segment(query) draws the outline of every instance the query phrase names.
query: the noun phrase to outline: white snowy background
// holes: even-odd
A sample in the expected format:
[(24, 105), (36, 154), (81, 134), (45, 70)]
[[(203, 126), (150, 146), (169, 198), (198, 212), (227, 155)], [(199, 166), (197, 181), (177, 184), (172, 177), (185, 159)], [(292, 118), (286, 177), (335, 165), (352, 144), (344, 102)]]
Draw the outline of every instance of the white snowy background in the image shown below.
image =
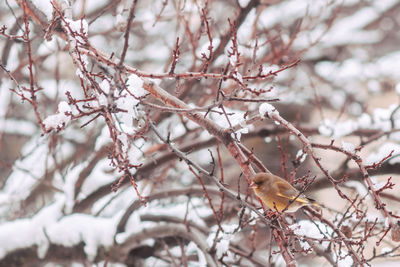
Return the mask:
[[(176, 96), (189, 85), (190, 89), (182, 100), (224, 129), (230, 129), (231, 136), (254, 152), (272, 172), (288, 177), (309, 175), (318, 177), (307, 192), (327, 208), (322, 214), (337, 227), (349, 226), (354, 235), (346, 238), (365, 244), (357, 253), (374, 266), (397, 266), (399, 262), (399, 242), (388, 233), (380, 244), (376, 244), (390, 224), (383, 213), (375, 208), (375, 200), (349, 154), (358, 154), (365, 165), (382, 164), (381, 168), (369, 170), (375, 191), (381, 189), (390, 177), (395, 186), (380, 195), (388, 210), (399, 217), (400, 131), (400, 0), (369, 1), (365, 0), (321, 1), (310, 0), (256, 1), (137, 1), (124, 63), (138, 70), (136, 74), (107, 65), (92, 54), (77, 53), (74, 48), (91, 46), (112, 58), (120, 58), (124, 45), (124, 36), (132, 1), (83, 0), (79, 1), (53, 1), (54, 5), (65, 10), (65, 19), (61, 21), (50, 0), (25, 1), (47, 20), (56, 23), (52, 31), (29, 19), (31, 53), (33, 64), (33, 84), (36, 96), (35, 105), (31, 104), (31, 77), (26, 43), (19, 38), (0, 37), (1, 66), (0, 80), (0, 266), (164, 266), (205, 266), (209, 264), (235, 266), (285, 265), (278, 246), (272, 242), (270, 228), (252, 211), (239, 206), (237, 201), (225, 197), (223, 210), (225, 215), (218, 225), (208, 199), (218, 211), (222, 196), (215, 183), (204, 177), (202, 185), (184, 161), (179, 160), (144, 122), (151, 115), (159, 132), (176, 147), (186, 147), (186, 156), (209, 171), (213, 168), (211, 153), (216, 165), (214, 175), (221, 177), (217, 153), (221, 154), (226, 187), (246, 195), (246, 184), (237, 164), (221, 145), (211, 141), (212, 135), (180, 113), (161, 109), (168, 106), (151, 98), (142, 81), (147, 74), (160, 75), (150, 81)], [(287, 222), (301, 251), (294, 255), (300, 266), (315, 264), (350, 266), (354, 261), (341, 241), (329, 242), (338, 238), (331, 227), (321, 222), (314, 223), (300, 212)], [(303, 150), (300, 142), (283, 131), (268, 135), (259, 134), (283, 126), (276, 121), (266, 119), (254, 124), (246, 120), (258, 114), (262, 117), (281, 116), (294, 125), (314, 143), (333, 144), (343, 151), (317, 150), (322, 165), (339, 180), (346, 174), (351, 178), (339, 185), (365, 214), (345, 212), (354, 208), (341, 197), (321, 171)], [(222, 41), (229, 40), (214, 56), (207, 72), (221, 74), (228, 64), (231, 79), (201, 78), (172, 78), (169, 74), (177, 37), (181, 42), (175, 73), (200, 73), (206, 57), (210, 56), (210, 43), (202, 16), (202, 8), (206, 8), (214, 54)], [(0, 24), (6, 26), (7, 35), (19, 36), (25, 33), (24, 12), (16, 0), (0, 1)], [(232, 97), (251, 99), (280, 99), (274, 102), (224, 101), (220, 107), (215, 105), (219, 87), (226, 93), (236, 92)], [(128, 177), (117, 190), (111, 190), (124, 175), (123, 164), (133, 164), (129, 168), (141, 197), (148, 197), (144, 205)], [(232, 53), (233, 42), (228, 18), (232, 23), (241, 11), (243, 16), (237, 31), (238, 54)], [(256, 75), (262, 65), (261, 76), (274, 72), (298, 58), (300, 63), (269, 77), (246, 80), (245, 75)], [(333, 263), (316, 253), (316, 248), (310, 245), (310, 240), (317, 240)], [(282, 163), (280, 147), (286, 145), (286, 163)], [(364, 240), (366, 229), (375, 223), (371, 236)], [(203, 185), (208, 189), (208, 196), (203, 191)], [(86, 101), (72, 103), (71, 99)]]

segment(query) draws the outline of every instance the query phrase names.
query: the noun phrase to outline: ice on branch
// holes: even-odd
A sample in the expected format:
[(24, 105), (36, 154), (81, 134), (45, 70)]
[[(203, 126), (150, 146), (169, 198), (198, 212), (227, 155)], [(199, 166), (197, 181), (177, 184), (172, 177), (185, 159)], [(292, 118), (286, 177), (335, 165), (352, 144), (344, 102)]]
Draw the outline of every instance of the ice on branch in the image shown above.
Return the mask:
[(58, 108), (58, 113), (48, 116), (43, 122), (44, 125), (46, 129), (46, 132), (49, 132), (55, 129), (57, 132), (63, 129), (68, 123), (71, 119), (72, 112), (71, 108), (68, 104), (67, 102), (63, 101), (59, 103)]
[(264, 103), (259, 106), (259, 112), (260, 116), (265, 117), (265, 116), (269, 116), (269, 114), (274, 114), (279, 115), (279, 113), (276, 108), (272, 105), (268, 103)]

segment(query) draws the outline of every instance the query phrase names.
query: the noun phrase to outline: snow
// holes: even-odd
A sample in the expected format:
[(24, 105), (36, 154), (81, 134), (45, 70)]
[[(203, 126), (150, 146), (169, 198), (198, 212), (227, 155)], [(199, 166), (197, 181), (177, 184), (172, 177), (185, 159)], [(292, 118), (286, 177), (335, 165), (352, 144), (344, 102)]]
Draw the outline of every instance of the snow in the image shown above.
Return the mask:
[[(37, 82), (41, 88), (43, 88), (40, 92), (46, 95), (48, 98), (56, 100), (56, 96), (57, 97), (63, 98), (64, 101), (68, 99), (64, 98), (66, 92), (70, 92), (72, 96), (77, 97), (82, 97), (82, 88), (75, 81), (66, 79), (62, 79), (57, 81), (53, 79), (42, 79)], [(52, 61), (53, 62), (49, 62), (43, 63), (50, 69), (54, 69), (53, 65), (57, 63)], [(60, 56), (64, 57), (65, 55)], [(60, 59), (61, 61), (64, 59)], [(66, 59), (70, 60), (69, 58)], [(65, 63), (68, 64), (70, 63)]]
[[(364, 56), (360, 55), (361, 58), (354, 57), (346, 60), (341, 64), (331, 61), (322, 61), (317, 63), (314, 70), (325, 79), (341, 85), (345, 87), (346, 91), (350, 92), (351, 88), (361, 87), (355, 82), (366, 79), (368, 89), (372, 92), (378, 92), (381, 87), (379, 80), (383, 77), (391, 77), (398, 81), (400, 76), (396, 71), (400, 66), (400, 52), (393, 52), (379, 58), (376, 62), (371, 62), (369, 58)], [(356, 86), (348, 86), (351, 81)], [(365, 84), (365, 81), (361, 82)]]
[[(91, 154), (65, 165), (64, 160), (79, 152), (80, 147), (98, 151), (111, 143), (110, 130), (102, 117), (80, 130), (78, 126), (92, 118), (97, 114), (77, 119), (76, 127), (67, 127), (78, 111), (74, 105), (69, 106), (64, 93), (71, 92), (72, 97), (78, 100), (89, 98), (94, 100), (77, 104), (83, 111), (115, 104), (125, 111), (111, 114), (116, 123), (116, 135), (131, 164), (155, 158), (142, 159), (153, 139), (133, 141), (131, 137), (140, 126), (144, 112), (138, 104), (149, 94), (143, 87), (145, 79), (134, 74), (126, 75), (126, 90), (118, 88), (113, 80), (115, 73), (104, 64), (90, 66), (88, 58), (82, 54), (82, 66), (75, 70), (88, 90), (84, 96), (64, 39), (54, 34), (52, 41), (39, 44), (34, 55), (47, 58), (40, 67), (35, 61), (34, 82), (42, 90), (37, 91), (38, 103), (50, 105), (38, 107), (47, 131), (64, 131), (57, 135), (40, 137), (41, 130), (27, 100), (19, 110), (21, 98), (9, 91), (17, 87), (7, 76), (1, 80), (0, 95), (0, 135), (14, 134), (30, 138), (11, 167), (11, 174), (5, 178), (0, 193), (0, 255), (4, 256), (15, 249), (37, 246), (38, 256), (42, 258), (46, 255), (50, 242), (67, 246), (85, 242), (85, 252), (93, 261), (99, 247), (112, 246), (120, 211), (124, 211), (137, 197), (132, 187), (123, 187), (116, 193), (107, 193), (89, 207), (89, 214), (71, 214), (75, 201), (83, 199), (100, 187), (120, 177), (107, 158), (99, 160), (87, 176), (75, 200), (76, 180), (92, 158)], [(251, 79), (243, 81), (242, 75), (256, 75), (258, 64), (265, 65), (262, 75), (280, 69), (280, 65), (314, 40), (326, 29), (326, 23), (340, 3), (334, 1), (288, 0), (251, 10), (237, 31), (239, 52), (229, 58), (226, 52), (215, 61), (213, 72), (218, 72), (231, 62), (230, 74), (238, 81), (249, 83), (248, 89), (274, 89), (260, 96), (266, 98), (279, 97), (284, 104), (298, 103), (303, 105), (314, 98), (311, 88), (315, 88), (323, 106), (328, 101), (330, 110), (321, 112), (325, 120), (317, 126), (320, 134), (331, 137), (345, 151), (355, 153), (356, 144), (339, 139), (359, 129), (390, 131), (400, 126), (400, 111), (394, 113), (400, 94), (400, 52), (382, 42), (382, 49), (376, 49), (383, 37), (391, 37), (385, 31), (393, 31), (397, 17), (375, 20), (400, 1), (393, 0), (377, 1), (343, 0), (344, 12), (339, 14), (323, 41), (301, 55), (303, 63), (259, 83)], [(177, 36), (182, 37), (181, 56), (176, 70), (189, 71), (192, 58), (208, 52), (209, 42), (198, 12), (204, 5), (201, 1), (188, 2), (181, 6), (175, 6), (168, 2), (163, 11), (163, 1), (159, 1), (152, 9), (138, 4), (133, 27), (130, 39), (126, 63), (149, 72), (168, 72), (168, 62)], [(186, 218), (204, 226), (203, 217), (213, 217), (205, 198), (182, 195), (173, 199), (154, 201), (137, 209), (129, 219), (125, 232), (116, 236), (117, 243), (121, 243), (129, 236), (161, 223), (142, 221), (140, 216), (145, 214), (162, 215), (173, 215), (180, 219)], [(115, 31), (124, 29), (130, 4), (120, 2), (113, 11), (98, 18), (89, 26), (85, 20), (67, 20), (72, 33), (76, 38), (70, 45), (77, 45), (88, 37), (93, 48), (110, 54), (116, 51), (115, 58), (123, 46), (123, 33)], [(226, 115), (210, 112), (207, 117), (226, 129), (233, 125), (237, 131), (232, 135), (239, 139), (254, 128), (245, 124), (244, 111), (251, 116), (258, 112), (263, 117), (284, 112), (268, 103), (241, 103), (227, 101)], [(153, 190), (168, 187), (190, 186), (196, 179), (187, 169), (186, 162), (177, 162), (166, 172), (157, 169), (154, 176), (138, 182), (140, 192), (145, 196)], [(364, 153), (372, 151), (363, 163), (370, 164), (378, 162), (394, 150), (394, 156), (386, 161), (390, 164), (400, 163), (400, 132), (391, 132), (366, 147)], [(29, 85), (29, 70), (22, 65), (24, 45), (12, 45), (7, 66), (23, 86)], [(216, 244), (216, 257), (229, 261), (231, 256), (229, 245), (242, 233), (235, 235), (236, 225), (224, 225)], [(208, 17), (212, 28), (214, 50), (220, 41), (216, 36), (229, 32), (229, 24), (215, 11), (220, 11), (210, 2)], [(171, 138), (180, 138), (187, 134), (187, 128), (182, 125), (179, 114), (165, 119), (158, 125), (164, 136), (171, 132)], [(72, 5), (74, 18), (78, 18), (108, 4), (107, 0), (77, 0)], [(45, 177), (54, 190), (55, 197), (40, 197), (25, 210), (21, 205), (32, 190), (43, 183)], [(300, 221), (291, 228), (300, 236), (324, 237), (312, 222)], [(211, 137), (194, 122), (182, 118), (190, 130), (195, 129), (192, 140), (183, 138), (176, 140), (176, 145)], [(243, 93), (233, 81), (222, 82), (222, 90), (240, 97), (250, 97), (250, 92)], [(195, 243), (191, 242), (183, 250), (190, 255), (200, 255), (196, 266), (206, 266), (205, 257)], [(211, 154), (205, 149), (198, 152), (189, 152), (188, 157), (203, 165), (208, 163)], [(33, 4), (46, 14), (49, 21), (53, 16), (50, 0), (32, 0)], [(256, 35), (258, 39), (257, 61), (236, 66), (238, 60), (252, 55)], [(196, 81), (205, 94), (212, 96), (215, 79)], [(103, 92), (93, 91), (84, 73), (85, 68), (97, 75), (95, 79)], [(355, 181), (347, 181), (346, 186), (355, 188), (363, 197), (368, 193), (366, 185)], [(187, 25), (171, 25), (178, 9)], [(10, 29), (15, 22), (14, 16), (5, 12), (4, 23)], [(174, 78), (154, 80), (165, 88), (171, 88)], [(353, 262), (349, 256), (338, 260), (338, 266), (350, 266)], [(388, 94), (391, 101), (378, 103), (382, 108), (375, 108), (375, 100)], [(376, 180), (372, 177), (374, 190), (381, 188), (387, 180)], [(258, 61), (259, 57), (269, 58), (287, 54), (281, 60)], [(330, 229), (315, 221), (326, 235), (335, 236)], [(303, 32), (297, 33), (293, 23), (301, 19)], [(187, 98), (182, 101), (203, 105), (210, 103)], [(307, 155), (300, 149), (295, 156), (303, 162)], [(207, 242), (214, 242), (216, 229), (211, 229)], [(305, 127), (316, 127), (315, 120), (320, 118), (318, 113)], [(195, 34), (192, 42), (186, 42), (188, 30)], [(62, 63), (58, 76), (55, 80), (57, 59)], [(338, 120), (336, 110), (343, 107), (344, 114)], [(286, 48), (292, 37), (296, 37), (291, 50)], [(272, 258), (285, 264), (282, 257), (276, 253)], [(179, 247), (169, 248), (171, 253), (182, 253)], [(19, 6), (13, 1), (8, 1), (15, 11)], [(255, 214), (250, 224), (256, 224), (259, 216)], [(155, 267), (164, 264), (161, 260), (154, 260)], [(244, 7), (250, 0), (240, 0), (239, 4)], [(165, 176), (164, 184), (159, 183), (158, 176)], [(340, 251), (339, 258), (347, 255), (348, 251)], [(31, 208), (40, 211), (30, 217)], [(221, 7), (232, 8), (234, 4), (225, 5), (218, 3)], [(199, 60), (192, 65), (193, 69), (201, 65)], [(0, 48), (7, 42), (4, 37), (0, 42)], [(344, 224), (350, 221), (359, 222), (357, 218), (345, 220)], [(56, 112), (52, 108), (53, 103), (59, 104)], [(338, 241), (336, 248), (345, 250)], [(271, 142), (275, 137), (266, 137), (266, 141)], [(381, 218), (387, 228), (388, 219)], [(302, 246), (309, 247), (307, 242), (301, 241)], [(36, 32), (32, 31), (30, 37), (35, 38)], [(296, 71), (306, 66), (306, 71)], [(232, 49), (229, 43), (224, 49)], [(156, 17), (162, 10), (161, 19)], [(375, 44), (365, 50), (369, 43)], [(316, 61), (308, 62), (314, 56)], [(255, 20), (259, 24), (252, 27)], [(294, 135), (287, 141), (292, 142)], [(29, 92), (24, 93), (29, 99)]]
[(384, 247), (381, 249), (381, 253), (388, 253), (394, 249), (389, 247), (388, 247)]
[(149, 94), (143, 87), (143, 80), (135, 74), (131, 74), (128, 78), (128, 80), (126, 84), (129, 91), (129, 94), (125, 89), (121, 92), (115, 91), (114, 95), (117, 99), (115, 102), (118, 108), (119, 108), (125, 111), (117, 114), (119, 122), (118, 121), (117, 126), (120, 130), (129, 134), (133, 134), (136, 127), (133, 123), (133, 120), (137, 118), (140, 113), (137, 106), (141, 99), (145, 97)]
[(45, 236), (46, 226), (53, 223), (64, 214), (62, 214), (63, 197), (61, 194), (57, 194), (53, 203), (39, 211), (33, 218), (21, 219), (0, 224), (0, 258), (2, 258), (9, 252), (22, 247), (29, 247), (34, 245), (38, 245), (38, 251), (40, 258), (44, 257), (48, 247), (47, 237)]
[(343, 150), (345, 150), (347, 152), (351, 153), (355, 153), (355, 145), (351, 143), (342, 141), (342, 146)]
[(357, 129), (358, 129), (358, 126), (356, 122), (352, 120), (347, 120), (342, 122), (336, 123), (328, 119), (324, 119), (322, 123), (318, 128), (320, 134), (326, 136), (331, 136), (335, 138), (337, 138), (345, 136), (351, 133)]
[(0, 120), (0, 132), (3, 132), (9, 134), (15, 134), (27, 136), (34, 136), (38, 129), (37, 124), (27, 121), (11, 119), (7, 119), (6, 121)]
[[(290, 229), (293, 230), (294, 234), (295, 234), (301, 237), (307, 237), (321, 239), (325, 237), (324, 234), (321, 233), (319, 229), (321, 229), (326, 234), (330, 235), (333, 231), (325, 225), (320, 222), (316, 221), (312, 222), (308, 220), (301, 220), (296, 223), (289, 226)], [(308, 249), (311, 248), (309, 244), (305, 241), (300, 241), (300, 243), (304, 249)], [(324, 241), (320, 244), (326, 248), (329, 246), (329, 242), (325, 241)]]
[(241, 110), (229, 109), (231, 108), (224, 107), (228, 118), (229, 118), (229, 122), (224, 114), (217, 113), (213, 112), (214, 113), (209, 113), (210, 119), (211, 119), (217, 124), (221, 127), (225, 128), (229, 128), (230, 126), (241, 125), (239, 126), (243, 127), (236, 132), (240, 135), (242, 133), (246, 133), (247, 130), (244, 128), (248, 127), (249, 129), (253, 129), (251, 125), (246, 125), (244, 117), (245, 112)]
[(86, 78), (85, 77), (82, 71), (78, 68), (76, 70), (76, 75), (81, 78), (84, 79), (82, 78)]
[(104, 94), (100, 94), (98, 98), (98, 102), (100, 106), (107, 106), (108, 102), (107, 98)]
[(43, 123), (46, 129), (46, 131), (50, 131), (54, 129), (59, 130), (65, 127), (71, 119), (72, 110), (71, 109), (67, 102), (63, 101), (61, 101), (58, 106), (58, 111), (59, 113), (52, 115), (48, 116), (44, 121), (43, 119)]
[[(146, 207), (142, 206), (141, 208), (137, 210), (130, 216), (126, 226), (125, 232), (117, 234), (116, 239), (118, 243), (122, 243), (132, 234), (141, 232), (145, 229), (157, 225), (156, 223), (152, 222), (143, 221), (139, 218), (142, 214), (162, 216), (163, 215), (171, 216), (172, 214), (177, 218), (182, 219), (186, 218), (186, 220), (195, 222), (203, 226), (206, 226), (202, 218), (207, 216), (211, 216), (213, 214), (206, 205), (205, 207), (201, 198), (193, 197), (190, 199), (191, 206), (188, 213), (186, 215), (187, 205), (187, 196), (183, 196), (177, 199), (171, 205), (170, 200), (153, 201), (147, 204)], [(133, 190), (131, 189), (131, 195)]]
[(264, 65), (263, 68), (262, 75), (266, 75), (265, 76), (270, 74), (271, 73), (278, 71), (281, 68), (277, 65), (272, 65), (265, 67)]
[(75, 185), (78, 179), (80, 174), (84, 168), (85, 168), (88, 163), (89, 162), (85, 162), (81, 164), (71, 169), (70, 169), (65, 178), (64, 184), (62, 186), (63, 191), (66, 199), (65, 204), (65, 213), (68, 214), (72, 212), (73, 207), (75, 203)]
[(104, 158), (97, 162), (96, 166), (92, 169), (90, 173), (87, 177), (82, 185), (80, 190), (80, 194), (78, 195), (78, 199), (83, 199), (88, 195), (100, 187), (106, 184), (113, 182), (115, 179), (115, 173), (110, 171), (112, 170), (112, 169), (110, 165), (110, 160), (106, 158)]
[(241, 8), (243, 8), (247, 6), (250, 1), (251, 0), (239, 0), (238, 3), (239, 3)]
[(100, 134), (96, 139), (95, 145), (94, 147), (95, 151), (99, 151), (103, 146), (108, 144), (112, 142), (112, 140), (109, 134), (109, 131), (108, 126), (105, 125), (102, 129)]
[[(239, 45), (240, 44), (242, 40), (250, 40), (254, 39), (252, 36), (253, 32), (254, 31), (248, 30), (252, 28), (257, 18), (257, 14), (256, 9), (252, 9), (248, 14), (242, 24), (239, 28), (237, 32), (237, 37), (239, 41)], [(248, 50), (245, 46), (241, 45), (240, 46), (240, 50), (241, 52), (245, 52), (244, 55), (248, 56), (252, 56), (250, 55), (248, 53), (253, 53), (252, 49)]]
[[(348, 255), (342, 259), (341, 256), (338, 260), (338, 267), (344, 267), (353, 266), (353, 260), (351, 256), (349, 255)], [(343, 252), (346, 253), (347, 255), (347, 252)], [(334, 256), (335, 258), (335, 255)]]
[(61, 101), (58, 106), (58, 111), (61, 113), (71, 112), (71, 109), (67, 102), (63, 101)]
[(238, 60), (237, 54), (233, 54), (229, 56), (229, 59), (231, 66), (235, 67), (236, 66), (237, 58)]
[(384, 187), (386, 183), (386, 181), (382, 181), (380, 182), (375, 178), (377, 177), (371, 176), (372, 187), (377, 191)]
[(390, 221), (389, 217), (386, 217), (385, 220), (385, 224), (384, 222), (385, 227), (389, 227), (389, 219)]
[(135, 233), (139, 233), (145, 229), (147, 227), (151, 227), (156, 225), (155, 223), (149, 222), (146, 223), (141, 221), (140, 217), (139, 212), (134, 212), (129, 218), (126, 225), (125, 230), (125, 232), (119, 233), (117, 234), (115, 238), (117, 243), (120, 244), (124, 243), (130, 236), (131, 234)]
[[(125, 111), (126, 112), (120, 112), (117, 114), (119, 121), (121, 124), (125, 124), (129, 127), (133, 127), (134, 111), (135, 107), (139, 101), (133, 97), (126, 93), (122, 95), (118, 96), (118, 98), (115, 102), (118, 108), (119, 108)], [(119, 127), (118, 122), (117, 125), (118, 129)]]
[(42, 12), (46, 15), (48, 21), (51, 21), (53, 18), (53, 7), (50, 0), (32, 0), (32, 3)]
[(376, 61), (377, 68), (378, 72), (377, 71), (376, 75), (383, 76), (387, 76), (392, 77), (398, 81), (400, 79), (400, 75), (398, 71), (397, 71), (400, 67), (400, 52), (398, 51), (394, 51), (396, 52), (389, 53), (383, 56)]
[[(311, 4), (307, 1), (289, 0), (291, 1), (286, 1), (272, 5), (265, 9), (263, 11), (260, 15), (260, 27), (268, 29), (272, 29), (274, 25), (279, 23), (285, 25), (290, 25), (297, 19), (307, 14), (307, 13), (312, 14), (319, 11), (322, 6), (325, 6), (323, 2), (321, 6), (321, 2), (325, 1), (315, 1)], [(286, 19), (282, 20), (283, 16)]]
[(193, 254), (198, 255), (198, 262), (193, 265), (195, 267), (202, 267), (207, 266), (207, 262), (204, 254), (201, 250), (194, 242), (190, 242), (187, 247), (187, 253), (188, 255), (192, 255)]
[(145, 95), (149, 93), (143, 88), (143, 81), (140, 77), (135, 74), (131, 74), (128, 78), (127, 84), (128, 90), (132, 92), (136, 97), (136, 98), (140, 98), (145, 96)]
[(128, 136), (124, 133), (120, 133), (118, 136), (118, 138), (122, 145), (122, 149), (123, 153), (127, 153), (130, 146), (130, 144)]
[(104, 93), (107, 94), (110, 92), (110, 82), (108, 80), (104, 79), (99, 85), (99, 86)]
[(329, 124), (326, 120), (325, 124), (324, 121), (321, 125), (320, 124), (318, 128), (319, 134), (320, 134), (324, 136), (331, 136), (333, 132), (333, 129), (331, 127), (330, 122)]
[(229, 248), (230, 240), (226, 239), (221, 239), (216, 245), (216, 254), (218, 258), (220, 258), (227, 252)]
[[(21, 159), (16, 161), (13, 166), (12, 173), (8, 176), (2, 192), (9, 197), (10, 205), (7, 210), (6, 206), (0, 210), (0, 214), (3, 216), (19, 208), (19, 202), (23, 200), (28, 196), (32, 189), (38, 182), (39, 178), (43, 177), (46, 171), (46, 166), (53, 166), (54, 162), (52, 157), (48, 157), (48, 145), (42, 141), (45, 141), (36, 135), (35, 134), (23, 147), (21, 151)], [(62, 148), (69, 146), (66, 142), (60, 149), (65, 157), (70, 156), (70, 150)], [(29, 167), (29, 172), (25, 169)]]
[(0, 107), (4, 107), (5, 108), (0, 108), (0, 130), (5, 128), (4, 125), (6, 122), (6, 120), (4, 118), (6, 114), (7, 110), (5, 107), (7, 107), (9, 104), (11, 98), (12, 92), (8, 89), (13, 87), (11, 82), (10, 80), (2, 79), (1, 78), (0, 85)]
[(336, 70), (338, 65), (338, 63), (329, 61), (319, 61), (315, 66), (315, 71), (320, 75), (325, 78), (331, 80), (336, 76), (332, 75)]
[(360, 128), (364, 128), (366, 129), (370, 127), (372, 123), (372, 120), (370, 115), (365, 113), (363, 113), (362, 115), (361, 113), (361, 117), (360, 115), (357, 120), (357, 124), (358, 124)]
[[(57, 49), (57, 42), (56, 38), (52, 38), (51, 40), (47, 40), (45, 41), (41, 44), (40, 45), (37, 52), (39, 56), (46, 56), (50, 54), (56, 53)], [(55, 57), (50, 57), (50, 59), (48, 58), (46, 59), (48, 63), (51, 60), (54, 64), (52, 64), (51, 67), (55, 67), (54, 66), (55, 63), (56, 65)], [(46, 64), (45, 64), (46, 66), (48, 65)]]
[(322, 39), (322, 43), (328, 46), (348, 45), (353, 43), (356, 44), (363, 43), (361, 44), (371, 43), (375, 43), (381, 41), (383, 37), (382, 31), (372, 30), (364, 30), (364, 27), (375, 20), (379, 15), (376, 9), (370, 7), (366, 7), (359, 10), (352, 15), (342, 19), (336, 23)]
[(305, 160), (307, 156), (307, 153), (303, 153), (305, 152), (301, 149), (296, 153), (296, 158), (299, 158), (300, 163), (303, 163)]
[(368, 193), (368, 191), (366, 187), (361, 183), (357, 181), (346, 181), (346, 186), (350, 187), (355, 189), (360, 196), (366, 196)]
[(245, 128), (242, 128), (236, 131), (236, 132), (231, 134), (232, 137), (235, 138), (235, 134), (237, 138), (240, 142), (242, 134), (246, 134), (249, 133), (249, 128), (247, 127), (243, 127)]
[(87, 36), (88, 32), (89, 25), (85, 19), (77, 20), (76, 21), (69, 19), (65, 19), (66, 26), (70, 28), (69, 29), (71, 33), (77, 41), (81, 43), (85, 43), (84, 39), (80, 36)]
[(234, 74), (233, 72), (233, 78), (237, 79), (240, 83), (243, 83), (243, 79), (242, 76), (239, 72), (235, 72)]
[(380, 162), (383, 158), (387, 157), (393, 149), (393, 157), (388, 159), (388, 163), (391, 164), (395, 164), (400, 162), (400, 158), (399, 156), (395, 157), (396, 155), (400, 154), (400, 145), (394, 143), (388, 142), (386, 142), (380, 146), (377, 152), (372, 152), (366, 159), (366, 164), (372, 164)]
[[(118, 194), (113, 193), (105, 196), (96, 201), (91, 208), (91, 214), (99, 214), (105, 217), (112, 217), (115, 213), (116, 210), (126, 210), (130, 206), (132, 202), (138, 200), (137, 194), (132, 192), (133, 188), (131, 187), (127, 187), (125, 188), (121, 188), (118, 192)], [(145, 192), (145, 189), (140, 181), (136, 183), (142, 195), (146, 195), (149, 194)]]
[(114, 237), (116, 230), (116, 226), (120, 216), (120, 214), (110, 218), (95, 217), (85, 214), (75, 214), (61, 218), (61, 220), (46, 227), (46, 232), (49, 238), (52, 243), (67, 246), (73, 246), (78, 244), (81, 242), (85, 242), (84, 250), (90, 261), (94, 260), (97, 254), (98, 247), (108, 247), (113, 245)]
[[(337, 62), (327, 61), (321, 61), (316, 64), (315, 69), (318, 74), (322, 76), (326, 79), (330, 81), (338, 81), (345, 82), (343, 81), (358, 79), (363, 73), (365, 68), (364, 62), (357, 58), (346, 59), (341, 65)], [(345, 92), (339, 91), (343, 93)]]
[(368, 80), (367, 86), (368, 90), (373, 93), (376, 93), (380, 91), (381, 89), (381, 85), (379, 81), (375, 80), (370, 80), (369, 82)]
[(272, 105), (268, 103), (262, 103), (259, 107), (259, 113), (261, 117), (269, 116), (269, 114), (274, 114), (279, 115), (279, 113), (276, 108)]
[[(202, 54), (205, 54), (207, 58), (208, 57), (210, 56), (210, 52), (209, 48), (210, 44), (209, 40), (207, 39), (197, 51), (196, 53), (199, 58), (202, 58)], [(212, 42), (213, 50), (220, 44), (220, 39), (218, 38), (213, 38)]]
[[(358, 129), (375, 129), (385, 131), (390, 131), (392, 127), (391, 125), (390, 118), (392, 117), (395, 127), (400, 124), (400, 113), (392, 113), (397, 107), (396, 103), (386, 108), (377, 108), (372, 111), (373, 115), (371, 116), (365, 113), (361, 114), (356, 120), (349, 119), (345, 121), (335, 122), (329, 119), (324, 119), (318, 128), (320, 134), (326, 136), (337, 138), (345, 136), (353, 132)], [(400, 140), (400, 136), (395, 132), (389, 136), (394, 140)]]
[[(75, 14), (79, 14), (83, 11), (81, 10), (84, 9), (86, 13), (91, 13), (99, 9), (99, 7), (105, 6), (109, 2), (106, 0), (88, 0), (82, 1), (84, 0), (79, 0), (77, 1), (73, 1), (72, 3), (73, 13)], [(62, 1), (66, 1), (68, 0), (64, 0)]]
[(331, 96), (330, 99), (331, 100), (330, 102), (334, 108), (339, 109), (341, 109), (346, 100), (346, 93), (342, 91), (334, 91)]
[(127, 26), (127, 19), (122, 16), (121, 14), (117, 14), (115, 17), (115, 26), (118, 31), (123, 32), (124, 32)]
[(234, 224), (223, 224), (221, 226), (223, 230), (222, 237), (221, 234), (216, 226), (214, 226), (210, 234), (207, 239), (207, 242), (210, 247), (212, 246), (216, 237), (217, 233), (219, 233), (218, 238), (218, 240), (216, 246), (216, 254), (218, 259), (219, 259), (224, 256), (224, 254), (230, 252), (228, 251), (230, 242), (234, 237), (234, 231), (238, 229), (238, 225)]

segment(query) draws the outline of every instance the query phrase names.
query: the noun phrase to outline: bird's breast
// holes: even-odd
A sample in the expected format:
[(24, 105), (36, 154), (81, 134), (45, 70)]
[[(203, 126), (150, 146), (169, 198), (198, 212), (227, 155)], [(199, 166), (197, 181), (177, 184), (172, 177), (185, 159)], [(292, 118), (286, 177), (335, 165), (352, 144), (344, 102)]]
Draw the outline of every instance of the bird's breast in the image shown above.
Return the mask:
[(275, 194), (274, 192), (270, 193), (266, 193), (264, 189), (262, 188), (258, 189), (254, 189), (255, 193), (263, 202), (269, 209), (281, 211), (287, 208), (286, 211), (291, 212), (293, 212), (297, 210), (301, 205), (297, 205), (300, 204), (296, 201), (290, 204), (290, 200), (286, 198), (281, 197)]

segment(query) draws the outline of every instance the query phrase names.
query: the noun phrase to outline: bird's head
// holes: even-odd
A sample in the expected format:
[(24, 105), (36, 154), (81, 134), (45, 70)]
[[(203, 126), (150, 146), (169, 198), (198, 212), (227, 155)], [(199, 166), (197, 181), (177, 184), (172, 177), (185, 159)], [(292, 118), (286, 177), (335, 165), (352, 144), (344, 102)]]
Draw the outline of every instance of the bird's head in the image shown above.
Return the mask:
[(261, 187), (268, 181), (269, 181), (271, 174), (262, 172), (261, 173), (257, 173), (254, 177), (251, 184), (250, 185), (251, 188), (255, 188), (256, 189)]

